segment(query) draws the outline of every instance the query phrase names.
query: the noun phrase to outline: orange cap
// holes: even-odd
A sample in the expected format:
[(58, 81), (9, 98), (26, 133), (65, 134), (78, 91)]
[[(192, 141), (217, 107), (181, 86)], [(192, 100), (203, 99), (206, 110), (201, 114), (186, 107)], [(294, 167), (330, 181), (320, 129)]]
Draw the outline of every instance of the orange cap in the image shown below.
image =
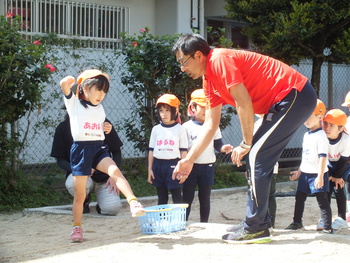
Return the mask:
[(328, 111), (323, 121), (336, 125), (341, 126), (345, 126), (347, 122), (347, 116), (342, 110), (338, 109), (333, 109), (329, 111)]
[(349, 91), (346, 96), (345, 99), (344, 104), (343, 102), (342, 106), (346, 107), (350, 106), (350, 91)]
[(173, 107), (178, 108), (180, 107), (180, 102), (178, 98), (175, 95), (171, 94), (165, 94), (158, 98), (158, 99), (156, 103), (156, 107), (159, 103), (163, 103)]
[(191, 94), (191, 100), (190, 105), (193, 102), (197, 103), (198, 105), (203, 106), (203, 107), (207, 105), (207, 101), (205, 96), (204, 91), (203, 89), (198, 89), (194, 90)]
[(194, 112), (190, 109), (194, 102), (195, 103), (203, 107), (204, 107), (207, 105), (207, 101), (205, 96), (204, 91), (203, 89), (195, 89), (191, 94), (191, 100), (188, 106), (187, 112), (188, 116), (194, 116)]
[(324, 116), (326, 112), (326, 108), (324, 104), (321, 100), (317, 99), (317, 102), (316, 107), (314, 111), (314, 114), (322, 114)]
[(77, 83), (79, 84), (83, 83), (86, 79), (88, 79), (96, 77), (100, 75), (105, 76), (110, 82), (110, 76), (108, 74), (104, 73), (97, 69), (89, 69), (91, 70), (86, 70), (79, 75), (77, 79)]

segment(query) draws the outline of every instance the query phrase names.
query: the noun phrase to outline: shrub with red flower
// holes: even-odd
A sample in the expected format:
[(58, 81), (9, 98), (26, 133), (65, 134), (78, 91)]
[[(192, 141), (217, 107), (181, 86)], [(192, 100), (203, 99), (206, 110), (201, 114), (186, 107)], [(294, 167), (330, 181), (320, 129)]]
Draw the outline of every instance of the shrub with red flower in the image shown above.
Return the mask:
[(56, 71), (56, 68), (51, 64), (49, 63), (45, 65), (45, 69), (46, 68), (48, 69), (52, 72)]
[[(56, 54), (52, 54), (51, 38), (47, 35), (42, 36), (42, 40), (35, 40), (23, 34), (23, 22), (20, 16), (7, 13), (4, 15), (0, 15), (0, 49), (2, 70), (0, 70), (0, 88), (1, 92), (0, 109), (0, 138), (1, 152), (0, 165), (1, 175), (5, 173), (5, 177), (1, 177), (0, 192), (9, 197), (10, 192), (1, 186), (9, 186), (16, 184), (20, 174), (17, 169), (22, 165), (22, 160), (21, 153), (27, 144), (27, 135), (21, 132), (27, 132), (23, 129), (12, 129), (12, 124), (16, 123), (20, 118), (28, 119), (28, 129), (38, 129), (34, 125), (39, 125), (39, 122), (31, 125), (29, 115), (37, 109), (39, 114), (44, 97), (43, 94), (52, 79), (52, 73), (57, 70), (53, 65), (49, 64), (45, 69), (46, 61), (56, 61)], [(15, 188), (9, 187), (10, 190)], [(25, 128), (26, 125), (20, 127)]]

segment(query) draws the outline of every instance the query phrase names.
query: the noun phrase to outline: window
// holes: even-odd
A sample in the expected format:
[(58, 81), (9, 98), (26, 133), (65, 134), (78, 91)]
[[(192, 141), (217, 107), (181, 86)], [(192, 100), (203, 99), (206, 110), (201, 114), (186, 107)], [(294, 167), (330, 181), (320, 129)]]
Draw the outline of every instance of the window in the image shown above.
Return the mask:
[[(250, 45), (249, 44), (249, 40), (247, 36), (243, 35), (241, 31), (244, 24), (230, 20), (225, 19), (221, 18), (214, 18), (214, 17), (210, 19), (207, 19), (207, 26), (209, 26), (213, 28), (213, 30), (217, 30), (220, 28), (225, 28), (225, 37), (232, 40), (233, 44), (233, 48), (249, 49)], [(217, 41), (218, 40), (216, 37), (212, 38), (208, 35), (208, 43), (211, 44)]]
[(5, 2), (5, 10), (10, 13), (21, 16), (23, 20), (23, 31), (30, 33), (55, 33), (62, 37), (78, 37), (83, 40), (96, 40), (106, 42), (113, 42), (117, 41), (121, 32), (129, 32), (129, 8), (93, 3), (88, 3), (65, 0), (30, 0), (24, 1), (10, 0)]

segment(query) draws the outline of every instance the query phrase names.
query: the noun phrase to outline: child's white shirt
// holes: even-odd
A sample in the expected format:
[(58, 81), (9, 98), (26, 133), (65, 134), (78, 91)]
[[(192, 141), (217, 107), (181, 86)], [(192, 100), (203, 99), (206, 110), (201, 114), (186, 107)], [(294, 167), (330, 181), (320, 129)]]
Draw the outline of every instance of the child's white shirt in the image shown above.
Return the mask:
[[(218, 128), (215, 134), (213, 139), (202, 153), (195, 161), (194, 163), (200, 164), (213, 163), (217, 160), (216, 159), (214, 144), (214, 140), (220, 139), (222, 138), (220, 129)], [(202, 125), (199, 123), (193, 120), (189, 120), (183, 124), (187, 132), (189, 148), (191, 148), (194, 144), (197, 138), (200, 134), (202, 130)]]
[[(300, 169), (302, 172), (307, 173), (318, 174), (319, 170), (320, 155), (327, 156), (328, 148), (328, 143), (329, 145), (328, 139), (325, 133), (322, 129), (316, 129), (318, 130), (306, 132), (304, 135), (302, 147), (302, 159)], [(328, 172), (328, 161), (326, 161), (326, 166), (324, 172)]]
[(329, 143), (328, 150), (328, 157), (329, 161), (335, 162), (339, 160), (341, 156), (342, 157), (349, 157), (350, 155), (350, 136), (347, 134), (343, 132), (341, 135), (340, 139), (335, 144)]
[(180, 124), (176, 122), (175, 124), (170, 126), (161, 124), (156, 125), (152, 129), (149, 145), (150, 150), (153, 149), (153, 154), (154, 158), (168, 160), (172, 159), (181, 158), (181, 154), (180, 149), (188, 150), (188, 143), (186, 131), (184, 127)]
[(72, 92), (68, 97), (64, 96), (64, 100), (66, 108), (70, 118), (70, 124), (72, 136), (74, 141), (100, 141), (105, 139), (103, 128), (103, 124), (105, 120), (105, 112), (103, 107), (100, 103), (96, 106), (92, 106), (87, 103), (87, 108), (84, 107), (76, 96)]

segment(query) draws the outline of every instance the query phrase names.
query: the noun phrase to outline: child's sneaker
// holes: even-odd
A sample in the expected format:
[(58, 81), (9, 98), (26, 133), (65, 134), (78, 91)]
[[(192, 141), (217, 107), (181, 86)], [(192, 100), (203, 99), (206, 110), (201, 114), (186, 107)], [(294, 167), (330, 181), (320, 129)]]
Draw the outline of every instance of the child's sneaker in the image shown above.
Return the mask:
[(75, 227), (74, 227), (71, 234), (71, 238), (72, 242), (81, 242), (83, 241), (83, 237), (82, 228), (77, 226)]
[(298, 223), (292, 222), (289, 226), (284, 229), (289, 230), (294, 230), (301, 229), (303, 228), (303, 224), (302, 223)]
[(132, 217), (138, 217), (144, 215), (145, 215), (145, 211), (143, 207), (140, 202), (139, 202), (135, 200), (134, 200), (132, 201), (131, 201), (129, 205), (130, 205), (130, 210), (132, 214)]
[(348, 224), (347, 223), (343, 218), (339, 217), (337, 217), (332, 224), (332, 228), (335, 230), (344, 229), (344, 228), (348, 228)]
[(322, 219), (319, 219), (318, 223), (316, 227), (316, 231), (320, 231), (324, 230), (324, 224)]

